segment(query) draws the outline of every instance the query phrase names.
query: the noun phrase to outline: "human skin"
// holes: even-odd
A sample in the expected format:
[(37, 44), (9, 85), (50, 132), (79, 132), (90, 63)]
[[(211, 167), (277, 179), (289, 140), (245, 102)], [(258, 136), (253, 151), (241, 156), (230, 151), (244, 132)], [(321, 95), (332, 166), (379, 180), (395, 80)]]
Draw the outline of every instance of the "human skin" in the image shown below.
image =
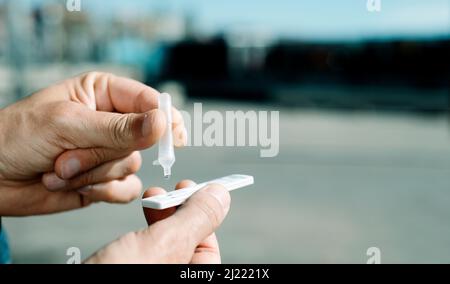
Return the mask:
[[(141, 157), (138, 151), (148, 148), (155, 144), (166, 130), (164, 113), (158, 110), (158, 100), (159, 92), (145, 85), (133, 80), (105, 73), (91, 72), (65, 81), (40, 91), (29, 97), (0, 111), (0, 216), (28, 216), (54, 213), (81, 208), (96, 202), (127, 203), (141, 195), (142, 183), (135, 174), (141, 168)], [(173, 109), (173, 130), (175, 146), (184, 146), (186, 139), (186, 132), (182, 118), (178, 110)]]
[[(157, 110), (158, 92), (138, 82), (108, 74), (94, 72), (79, 76), (38, 92), (28, 98), (0, 111), (0, 216), (26, 216), (55, 213), (85, 207), (95, 202), (126, 203), (140, 196), (142, 184), (135, 174), (141, 166), (141, 158), (138, 151), (153, 146), (164, 133), (166, 123), (164, 114)], [(106, 246), (88, 259), (85, 263), (183, 263), (204, 264), (221, 262), (218, 242), (214, 232), (223, 221), (230, 208), (230, 195), (221, 185), (210, 185), (194, 195), (184, 206), (160, 211), (143, 209), (149, 227), (140, 231), (130, 233)], [(186, 133), (180, 113), (174, 108), (172, 128), (175, 146), (183, 146), (186, 142)], [(148, 197), (165, 193), (162, 188), (151, 188), (143, 196)], [(183, 181), (177, 185), (177, 189), (193, 185), (193, 181)]]
[[(231, 200), (228, 191), (220, 185), (210, 185), (197, 193), (179, 208), (172, 208), (160, 211), (143, 208), (149, 227), (140, 231), (130, 233), (113, 242), (90, 257), (85, 263), (90, 264), (197, 264), (221, 264), (221, 258), (219, 244), (214, 232), (223, 221), (229, 210)], [(144, 197), (150, 197), (166, 193), (163, 188), (152, 188), (145, 192)], [(184, 188), (196, 184), (187, 180), (179, 183), (175, 189)]]

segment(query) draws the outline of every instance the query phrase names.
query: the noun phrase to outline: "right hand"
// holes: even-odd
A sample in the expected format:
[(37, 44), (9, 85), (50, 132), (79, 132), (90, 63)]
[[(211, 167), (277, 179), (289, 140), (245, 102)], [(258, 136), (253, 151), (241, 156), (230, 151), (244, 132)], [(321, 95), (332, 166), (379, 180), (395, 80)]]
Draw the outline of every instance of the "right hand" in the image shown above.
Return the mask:
[[(142, 231), (130, 233), (102, 249), (86, 261), (87, 264), (214, 264), (220, 264), (221, 260), (218, 242), (214, 233), (223, 221), (229, 210), (231, 201), (229, 193), (222, 185), (209, 185), (208, 187), (195, 194), (182, 206), (178, 209), (172, 208), (160, 211), (148, 209), (144, 209), (145, 216), (150, 227)], [(166, 193), (162, 188), (151, 188), (144, 194), (144, 198)], [(183, 181), (177, 185), (177, 189), (195, 185), (190, 181)]]

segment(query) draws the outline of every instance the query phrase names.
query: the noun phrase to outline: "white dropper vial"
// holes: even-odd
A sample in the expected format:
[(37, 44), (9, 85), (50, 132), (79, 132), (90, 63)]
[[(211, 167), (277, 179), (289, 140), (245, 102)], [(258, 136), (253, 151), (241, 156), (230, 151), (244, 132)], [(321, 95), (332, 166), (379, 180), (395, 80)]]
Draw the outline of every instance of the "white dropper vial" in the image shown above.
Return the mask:
[(170, 94), (164, 93), (159, 96), (159, 109), (165, 113), (166, 119), (166, 129), (165, 133), (162, 137), (159, 142), (159, 147), (158, 160), (153, 163), (156, 165), (162, 165), (164, 172), (164, 177), (168, 180), (171, 176), (171, 169), (175, 162), (174, 147), (172, 129), (172, 121), (173, 123), (172, 114), (172, 100)]

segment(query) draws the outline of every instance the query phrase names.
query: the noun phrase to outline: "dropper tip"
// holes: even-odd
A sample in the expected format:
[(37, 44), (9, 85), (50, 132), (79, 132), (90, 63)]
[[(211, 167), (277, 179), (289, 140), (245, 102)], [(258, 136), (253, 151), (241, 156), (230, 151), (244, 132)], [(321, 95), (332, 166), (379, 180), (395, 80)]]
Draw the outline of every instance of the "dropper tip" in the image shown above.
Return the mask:
[(166, 167), (164, 167), (164, 178), (166, 179), (170, 179), (171, 175), (171, 169)]

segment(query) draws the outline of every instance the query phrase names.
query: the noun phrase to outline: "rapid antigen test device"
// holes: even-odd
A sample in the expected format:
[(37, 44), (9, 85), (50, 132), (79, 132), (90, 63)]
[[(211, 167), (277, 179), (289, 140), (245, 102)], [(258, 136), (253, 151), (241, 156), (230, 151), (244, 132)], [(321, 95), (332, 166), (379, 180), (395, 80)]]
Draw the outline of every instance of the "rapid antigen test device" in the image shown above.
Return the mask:
[(191, 196), (201, 189), (205, 187), (210, 184), (219, 184), (225, 187), (229, 191), (231, 191), (254, 184), (254, 179), (252, 176), (242, 175), (232, 175), (203, 183), (190, 187), (170, 192), (166, 194), (156, 196), (149, 198), (143, 199), (142, 202), (143, 207), (152, 209), (161, 210), (181, 205), (187, 201)]

